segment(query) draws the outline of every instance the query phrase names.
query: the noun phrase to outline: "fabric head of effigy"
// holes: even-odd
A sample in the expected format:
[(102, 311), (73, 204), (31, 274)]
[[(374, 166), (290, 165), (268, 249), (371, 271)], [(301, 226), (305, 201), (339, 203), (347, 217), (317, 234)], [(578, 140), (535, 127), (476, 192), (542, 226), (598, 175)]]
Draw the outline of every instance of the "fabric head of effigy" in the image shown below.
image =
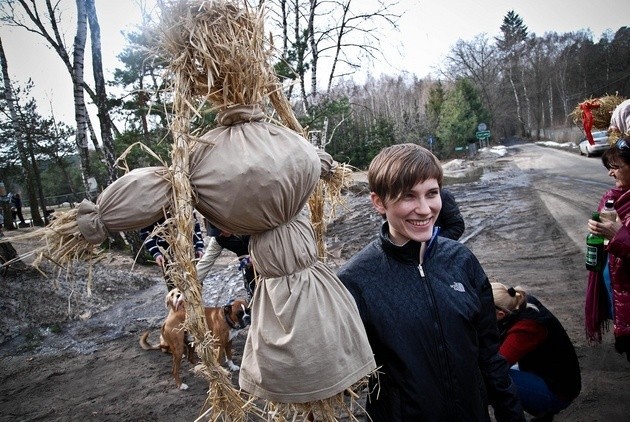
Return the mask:
[[(219, 127), (201, 137), (209, 144), (195, 150), (191, 159), (191, 180), (196, 196), (196, 208), (220, 228), (233, 233), (251, 234), (250, 251), (254, 265), (264, 281), (258, 283), (252, 305), (252, 322), (245, 348), (239, 379), (241, 387), (255, 396), (284, 403), (303, 403), (325, 399), (337, 394), (364, 378), (376, 367), (366, 334), (353, 299), (332, 271), (318, 260), (314, 233), (303, 208), (319, 179), (322, 165), (316, 149), (303, 138), (291, 130), (263, 121), (264, 115), (257, 106), (241, 106), (222, 113), (218, 116)], [(327, 353), (314, 353), (324, 349)]]
[(259, 106), (239, 106), (220, 113), (217, 117), (218, 127), (203, 135), (200, 140), (209, 142), (193, 152), (190, 161), (191, 184), (196, 195), (194, 206), (220, 229), (237, 234), (251, 234), (260, 233), (287, 223), (304, 207), (320, 176), (320, 161), (315, 149), (295, 132), (263, 120), (265, 116)]

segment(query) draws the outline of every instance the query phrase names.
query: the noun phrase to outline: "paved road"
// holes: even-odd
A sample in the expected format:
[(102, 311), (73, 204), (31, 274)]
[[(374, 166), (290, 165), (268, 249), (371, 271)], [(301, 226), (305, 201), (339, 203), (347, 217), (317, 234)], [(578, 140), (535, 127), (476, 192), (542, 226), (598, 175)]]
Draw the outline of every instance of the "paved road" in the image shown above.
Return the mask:
[(514, 161), (520, 169), (531, 174), (532, 183), (540, 198), (561, 227), (579, 248), (583, 248), (587, 222), (592, 211), (596, 210), (597, 206), (602, 194), (608, 189), (614, 186), (614, 182), (602, 164), (600, 157), (584, 157), (572, 152), (539, 146), (534, 144), (524, 144), (512, 148)]

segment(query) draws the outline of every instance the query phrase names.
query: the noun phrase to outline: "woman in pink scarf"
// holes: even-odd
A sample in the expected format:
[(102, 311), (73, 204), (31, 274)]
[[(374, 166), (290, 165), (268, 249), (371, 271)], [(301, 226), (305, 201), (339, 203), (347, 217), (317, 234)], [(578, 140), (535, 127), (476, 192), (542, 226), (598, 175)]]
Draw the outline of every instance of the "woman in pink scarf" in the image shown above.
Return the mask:
[[(602, 235), (610, 241), (607, 246), (609, 270), (612, 288), (612, 301), (615, 343), (616, 350), (620, 353), (625, 353), (630, 362), (630, 137), (622, 137), (602, 156), (602, 162), (615, 182), (615, 187), (604, 194), (600, 202), (598, 210), (602, 208), (606, 200), (613, 199), (618, 216), (617, 221), (609, 221), (599, 222), (590, 219), (588, 225), (589, 232)], [(587, 335), (590, 341), (601, 342), (601, 333), (605, 328), (607, 317), (605, 290), (603, 283), (603, 273), (590, 273), (587, 291), (585, 320)]]

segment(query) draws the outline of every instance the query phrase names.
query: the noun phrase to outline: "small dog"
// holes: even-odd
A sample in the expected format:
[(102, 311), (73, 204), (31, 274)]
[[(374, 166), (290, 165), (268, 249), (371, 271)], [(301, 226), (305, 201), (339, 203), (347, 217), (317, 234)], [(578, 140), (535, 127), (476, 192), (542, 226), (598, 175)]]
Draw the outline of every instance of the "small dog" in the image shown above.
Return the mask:
[[(170, 290), (166, 297), (165, 302), (169, 312), (161, 328), (160, 344), (150, 344), (148, 340), (149, 332), (144, 332), (140, 338), (140, 346), (145, 350), (160, 350), (171, 353), (173, 358), (172, 373), (178, 388), (182, 390), (188, 389), (187, 385), (182, 382), (179, 374), (182, 357), (186, 354), (191, 364), (196, 364), (196, 356), (191, 342), (183, 328), (186, 316), (184, 295), (178, 288)], [(245, 300), (241, 299), (236, 299), (221, 307), (205, 307), (205, 313), (206, 321), (209, 329), (217, 340), (219, 348), (219, 362), (225, 357), (226, 363), (231, 371), (236, 371), (241, 368), (232, 361), (232, 340), (239, 332), (251, 323), (250, 311)]]

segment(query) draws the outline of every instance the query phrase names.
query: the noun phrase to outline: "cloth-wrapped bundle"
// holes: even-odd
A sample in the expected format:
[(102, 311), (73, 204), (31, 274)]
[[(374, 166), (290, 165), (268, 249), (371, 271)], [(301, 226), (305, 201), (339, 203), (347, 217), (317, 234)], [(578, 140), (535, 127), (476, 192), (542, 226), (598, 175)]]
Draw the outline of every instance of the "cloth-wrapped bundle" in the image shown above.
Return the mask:
[[(241, 387), (255, 396), (283, 403), (304, 403), (325, 399), (338, 394), (370, 374), (376, 367), (372, 352), (354, 300), (333, 272), (318, 260), (314, 232), (304, 211), (305, 204), (319, 179), (322, 167), (330, 168), (330, 157), (319, 152), (301, 136), (286, 128), (264, 121), (264, 115), (258, 106), (239, 106), (218, 115), (219, 126), (201, 137), (202, 144), (192, 152), (190, 175), (196, 209), (218, 227), (232, 233), (251, 235), (250, 250), (254, 265), (262, 279), (257, 285), (252, 305), (252, 321), (244, 353), (239, 380)], [(170, 185), (164, 168), (154, 167), (130, 172), (111, 185), (99, 196), (96, 206), (84, 201), (79, 212), (79, 228), (84, 237), (98, 244), (109, 231), (138, 228), (158, 220), (168, 199)]]

